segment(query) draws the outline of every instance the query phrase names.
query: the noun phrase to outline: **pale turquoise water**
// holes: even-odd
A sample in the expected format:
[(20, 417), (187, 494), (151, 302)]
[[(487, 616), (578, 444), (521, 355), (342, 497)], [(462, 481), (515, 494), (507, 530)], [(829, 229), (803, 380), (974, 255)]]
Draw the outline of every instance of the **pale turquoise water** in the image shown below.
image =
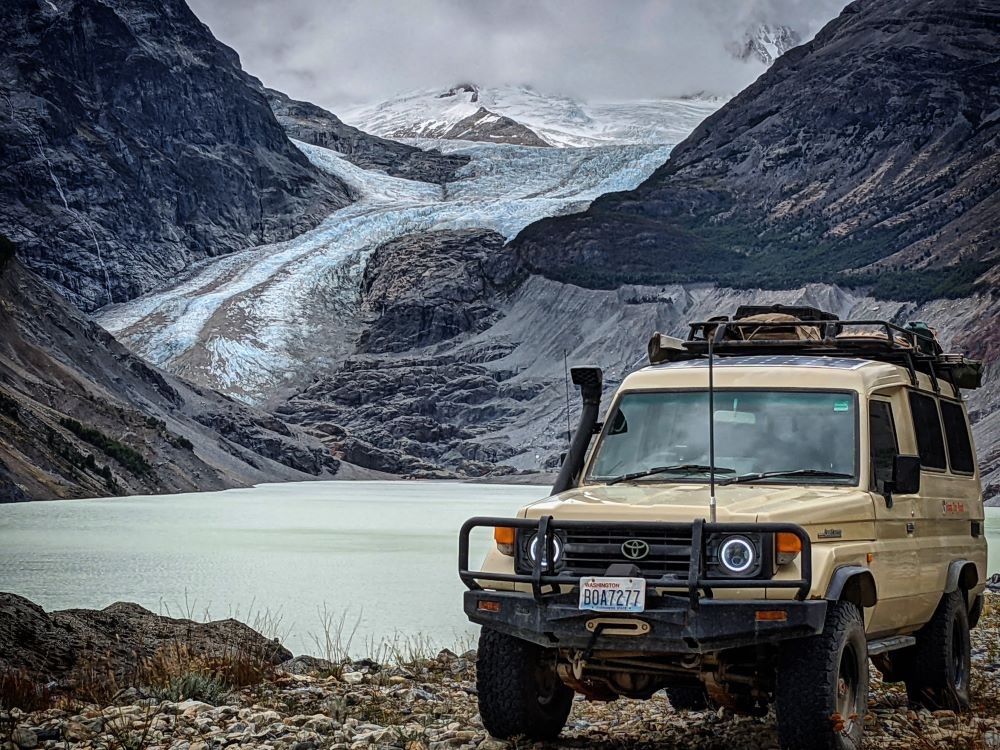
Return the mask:
[[(348, 631), (357, 624), (353, 652), (365, 652), (366, 640), (383, 640), (400, 634), (432, 634), (436, 645), (455, 645), (473, 633), (462, 612), (462, 585), (457, 576), (457, 532), (464, 520), (475, 515), (513, 515), (521, 505), (548, 495), (548, 487), (401, 482), (323, 482), (274, 485), (212, 493), (0, 505), (0, 590), (23, 595), (50, 610), (74, 607), (101, 608), (117, 600), (133, 601), (163, 614), (226, 617), (232, 615), (251, 623), (258, 614), (281, 615), (279, 634), (294, 653), (318, 653), (312, 638), (323, 631), (320, 612), (324, 605), (336, 620), (345, 613)], [(481, 540), (473, 559), (481, 561), (489, 536)]]
[[(358, 622), (353, 652), (364, 653), (366, 641), (390, 638), (396, 633), (433, 635), (435, 645), (453, 645), (472, 635), (461, 608), (462, 585), (457, 578), (457, 529), (472, 515), (511, 515), (523, 504), (548, 495), (548, 488), (423, 482), (324, 482), (276, 485), (216, 493), (0, 505), (0, 589), (23, 595), (49, 609), (104, 606), (118, 600), (135, 601), (155, 611), (177, 615), (237, 616), (248, 621), (266, 612), (283, 618), (277, 630), (292, 652), (317, 653), (312, 637), (323, 631), (319, 612), (324, 606), (337, 619), (345, 612), (349, 630)], [(990, 572), (1000, 572), (1000, 507), (987, 510), (986, 533), (991, 542)], [(482, 539), (473, 561), (478, 562), (488, 540)]]

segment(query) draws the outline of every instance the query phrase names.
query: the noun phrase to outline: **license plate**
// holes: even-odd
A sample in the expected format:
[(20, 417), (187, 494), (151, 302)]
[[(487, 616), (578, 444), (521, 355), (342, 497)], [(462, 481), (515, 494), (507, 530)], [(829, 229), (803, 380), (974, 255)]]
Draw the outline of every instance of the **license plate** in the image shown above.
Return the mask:
[(605, 612), (644, 612), (646, 581), (642, 578), (602, 577), (585, 577), (580, 579), (579, 598), (578, 609)]

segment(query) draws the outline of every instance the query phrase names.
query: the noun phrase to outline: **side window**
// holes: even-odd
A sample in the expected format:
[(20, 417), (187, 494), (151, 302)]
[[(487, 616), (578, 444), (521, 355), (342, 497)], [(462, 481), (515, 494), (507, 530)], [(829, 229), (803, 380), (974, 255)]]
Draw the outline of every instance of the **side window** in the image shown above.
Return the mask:
[(923, 467), (942, 470), (947, 468), (943, 435), (936, 399), (916, 392), (911, 391), (909, 395), (910, 407), (914, 425), (920, 459)]
[(869, 425), (870, 459), (872, 467), (875, 488), (879, 487), (880, 482), (891, 479), (892, 475), (894, 457), (898, 452), (898, 444), (892, 415), (891, 404), (887, 402), (874, 400), (869, 403)]
[(975, 461), (963, 408), (958, 404), (942, 400), (940, 404), (944, 424), (950, 462), (952, 471), (962, 473), (975, 473)]

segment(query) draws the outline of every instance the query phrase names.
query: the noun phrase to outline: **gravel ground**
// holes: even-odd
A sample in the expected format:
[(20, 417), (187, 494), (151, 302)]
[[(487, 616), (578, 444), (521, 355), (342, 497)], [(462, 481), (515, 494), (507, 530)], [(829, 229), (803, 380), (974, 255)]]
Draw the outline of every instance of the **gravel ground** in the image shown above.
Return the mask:
[[(764, 749), (778, 747), (773, 715), (759, 719), (732, 715), (726, 711), (676, 712), (663, 696), (645, 702), (622, 700), (608, 704), (576, 701), (561, 740), (555, 744), (505, 743), (489, 738), (478, 719), (473, 651), (460, 656), (446, 651), (433, 658), (399, 666), (381, 666), (367, 660), (338, 666), (307, 657), (292, 660), (274, 678), (261, 685), (229, 693), (214, 705), (197, 701), (165, 702), (143, 697), (133, 689), (119, 696), (114, 706), (75, 705), (28, 714), (18, 711), (0, 719), (1, 750), (100, 748), (111, 750), (197, 750), (263, 748), (295, 750), (385, 748), (408, 750), (442, 750), (449, 748), (496, 750), (507, 747)], [(871, 710), (866, 718), (866, 748), (1000, 749), (1000, 607), (994, 604), (974, 634), (974, 707), (967, 714), (909, 709), (902, 686), (883, 684), (873, 669)]]

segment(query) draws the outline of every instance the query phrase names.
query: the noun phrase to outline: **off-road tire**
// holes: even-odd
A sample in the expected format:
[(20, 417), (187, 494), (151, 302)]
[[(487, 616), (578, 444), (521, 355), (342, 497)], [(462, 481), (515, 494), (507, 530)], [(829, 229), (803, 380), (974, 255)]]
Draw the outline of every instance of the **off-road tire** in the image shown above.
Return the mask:
[(552, 651), (483, 626), (480, 636), (477, 663), (477, 687), (479, 708), (484, 727), (496, 739), (506, 739), (521, 736), (537, 741), (555, 739), (565, 725), (573, 700), (573, 691), (561, 682), (555, 670), (555, 659)]
[(943, 597), (932, 618), (916, 635), (917, 642), (908, 674), (905, 681), (910, 702), (933, 710), (946, 709), (961, 711), (968, 709), (970, 700), (971, 648), (967, 603), (963, 591), (955, 591)]
[(699, 686), (680, 686), (676, 687), (666, 687), (664, 690), (669, 700), (672, 707), (677, 711), (699, 711), (706, 710), (709, 706), (707, 695), (704, 688)]
[(969, 612), (969, 626), (970, 630), (977, 627), (984, 609), (984, 596), (981, 594), (975, 598)]
[(818, 635), (785, 643), (780, 647), (776, 678), (775, 699), (779, 740), (783, 750), (855, 750), (861, 747), (865, 714), (867, 710), (869, 673), (866, 640), (862, 613), (855, 604), (842, 601), (830, 603), (823, 632)]

